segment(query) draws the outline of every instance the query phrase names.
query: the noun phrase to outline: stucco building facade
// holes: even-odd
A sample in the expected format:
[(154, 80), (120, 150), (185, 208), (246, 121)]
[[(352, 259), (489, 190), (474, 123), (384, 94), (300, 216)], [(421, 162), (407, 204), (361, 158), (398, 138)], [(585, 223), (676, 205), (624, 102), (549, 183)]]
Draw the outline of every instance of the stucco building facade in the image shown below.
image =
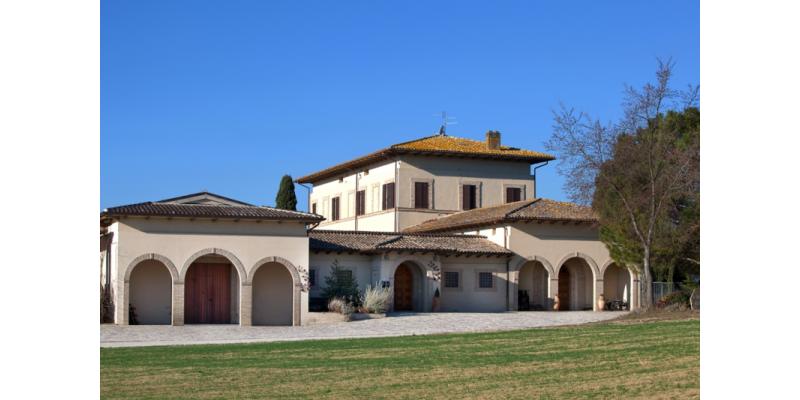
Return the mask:
[(300, 178), (298, 182), (313, 186), (309, 194), (309, 212), (290, 211), (254, 205), (206, 192), (164, 200), (109, 208), (101, 214), (101, 287), (113, 301), (113, 321), (118, 324), (152, 324), (225, 323), (246, 325), (300, 325), (322, 293), (324, 278), (334, 264), (351, 273), (362, 290), (373, 284), (393, 289), (393, 310), (490, 312), (524, 310), (597, 310), (599, 297), (622, 302), (632, 309), (638, 307), (639, 281), (636, 273), (615, 264), (598, 237), (597, 220), (589, 208), (535, 197), (535, 167), (552, 159), (550, 155), (500, 145), (500, 133), (489, 131), (484, 141), (437, 135), (402, 143)]

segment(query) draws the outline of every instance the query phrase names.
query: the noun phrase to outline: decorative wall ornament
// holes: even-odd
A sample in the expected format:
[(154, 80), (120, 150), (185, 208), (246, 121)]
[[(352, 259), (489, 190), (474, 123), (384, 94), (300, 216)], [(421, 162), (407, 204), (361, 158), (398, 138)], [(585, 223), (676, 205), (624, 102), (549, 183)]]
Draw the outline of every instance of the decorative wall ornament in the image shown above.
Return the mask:
[(434, 281), (440, 281), (441, 277), (441, 265), (439, 261), (437, 256), (435, 256), (432, 260), (428, 262), (427, 266), (430, 271), (431, 271), (431, 275)]
[(298, 273), (300, 278), (299, 286), (301, 291), (304, 292), (308, 292), (310, 288), (309, 279), (309, 275), (308, 268), (302, 268), (302, 267), (298, 269)]

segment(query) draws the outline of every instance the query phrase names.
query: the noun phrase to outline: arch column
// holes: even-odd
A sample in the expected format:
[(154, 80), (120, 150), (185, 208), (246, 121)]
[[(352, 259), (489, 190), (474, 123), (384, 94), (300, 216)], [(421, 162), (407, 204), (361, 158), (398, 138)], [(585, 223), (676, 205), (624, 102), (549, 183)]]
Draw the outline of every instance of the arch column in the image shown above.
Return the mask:
[[(553, 307), (555, 302), (555, 298), (559, 292), (559, 283), (558, 276), (559, 275), (555, 274), (550, 277), (549, 285), (548, 304), (548, 310), (553, 312)], [(563, 310), (565, 305), (561, 303), (559, 311)]]
[(240, 317), (239, 315), (240, 326), (252, 326), (252, 300), (253, 288), (252, 284), (248, 282), (249, 283), (242, 283), (240, 287)]
[(519, 311), (518, 293), (519, 287), (519, 270), (509, 270), (509, 274), (507, 278), (509, 282), (508, 302), (510, 310)]
[(598, 308), (598, 301), (600, 297), (600, 296), (604, 294), (604, 281), (601, 276), (601, 278), (599, 278), (595, 279), (594, 291), (594, 295), (593, 310), (596, 311), (603, 311)]
[(184, 283), (185, 282), (182, 281), (173, 283), (172, 290), (172, 326), (180, 326), (184, 325), (184, 298), (185, 292)]

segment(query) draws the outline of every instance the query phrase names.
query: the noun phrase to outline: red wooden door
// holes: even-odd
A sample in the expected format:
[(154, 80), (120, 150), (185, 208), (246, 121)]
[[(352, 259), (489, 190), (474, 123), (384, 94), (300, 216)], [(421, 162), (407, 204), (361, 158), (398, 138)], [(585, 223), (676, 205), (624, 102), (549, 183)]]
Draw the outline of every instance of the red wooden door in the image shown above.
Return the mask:
[(185, 308), (184, 312), (185, 318), (185, 323), (210, 324), (226, 324), (231, 322), (231, 264), (207, 263), (194, 263), (189, 269), (185, 283)]
[(558, 275), (558, 293), (560, 305), (559, 309), (563, 311), (570, 309), (570, 274), (565, 265), (562, 267)]
[(408, 311), (412, 310), (413, 277), (410, 268), (404, 264), (402, 264), (396, 269), (394, 281), (395, 285), (394, 292), (394, 309), (397, 311)]

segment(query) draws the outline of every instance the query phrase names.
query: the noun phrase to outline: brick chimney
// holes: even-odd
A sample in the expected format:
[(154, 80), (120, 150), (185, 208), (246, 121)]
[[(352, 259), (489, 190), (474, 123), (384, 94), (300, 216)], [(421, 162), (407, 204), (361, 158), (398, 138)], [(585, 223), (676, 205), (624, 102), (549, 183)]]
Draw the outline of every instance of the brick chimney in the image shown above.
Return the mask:
[(500, 133), (501, 132), (497, 131), (490, 130), (486, 132), (486, 142), (488, 149), (493, 150), (500, 149)]

